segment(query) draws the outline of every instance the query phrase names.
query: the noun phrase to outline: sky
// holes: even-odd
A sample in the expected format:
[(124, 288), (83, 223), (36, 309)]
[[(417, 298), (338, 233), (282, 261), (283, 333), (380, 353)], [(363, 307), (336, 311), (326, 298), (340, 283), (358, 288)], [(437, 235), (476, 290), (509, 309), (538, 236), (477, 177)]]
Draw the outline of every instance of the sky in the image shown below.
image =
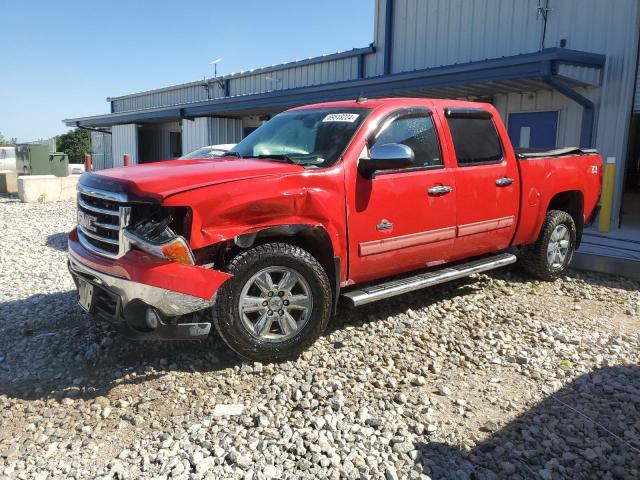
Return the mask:
[(367, 46), (373, 41), (374, 0), (205, 0), (92, 1), (58, 0), (54, 1), (0, 0), (0, 132), (6, 139), (16, 137), (19, 142), (47, 138), (68, 131), (61, 119), (109, 113), (106, 98), (195, 80), (214, 75), (210, 60), (221, 57), (218, 75)]

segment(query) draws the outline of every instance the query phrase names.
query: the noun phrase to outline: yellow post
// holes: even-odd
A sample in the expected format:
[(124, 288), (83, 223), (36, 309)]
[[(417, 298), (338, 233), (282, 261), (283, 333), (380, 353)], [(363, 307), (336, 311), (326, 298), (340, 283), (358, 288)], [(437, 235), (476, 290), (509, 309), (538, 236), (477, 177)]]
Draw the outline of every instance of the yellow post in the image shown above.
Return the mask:
[(615, 157), (608, 157), (604, 166), (604, 171), (603, 184), (601, 198), (601, 206), (598, 223), (598, 231), (604, 233), (608, 232), (610, 228), (615, 183), (616, 165), (616, 161)]

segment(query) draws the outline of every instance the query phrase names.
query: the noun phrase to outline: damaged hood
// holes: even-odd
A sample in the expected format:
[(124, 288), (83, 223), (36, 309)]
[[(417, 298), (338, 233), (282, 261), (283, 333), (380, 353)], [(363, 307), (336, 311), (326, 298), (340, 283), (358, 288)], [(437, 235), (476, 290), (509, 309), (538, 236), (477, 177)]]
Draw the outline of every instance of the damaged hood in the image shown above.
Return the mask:
[(210, 159), (175, 160), (125, 167), (115, 168), (82, 174), (79, 182), (85, 187), (127, 194), (131, 201), (155, 200), (160, 201), (174, 194), (202, 187), (250, 178), (299, 172), (303, 170), (301, 166), (263, 159), (250, 159), (231, 157)]

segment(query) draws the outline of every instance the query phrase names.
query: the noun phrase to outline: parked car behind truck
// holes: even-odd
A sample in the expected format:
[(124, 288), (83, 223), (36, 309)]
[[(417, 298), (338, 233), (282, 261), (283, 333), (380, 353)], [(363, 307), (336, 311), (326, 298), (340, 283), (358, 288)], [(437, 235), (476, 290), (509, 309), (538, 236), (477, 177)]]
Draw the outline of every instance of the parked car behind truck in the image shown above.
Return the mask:
[(551, 281), (566, 271), (585, 225), (593, 219), (601, 188), (602, 158), (593, 150), (570, 149), (519, 154), (514, 151), (498, 114), (492, 105), (458, 101), (398, 98), (327, 103), (295, 108), (274, 117), (220, 158), (171, 161), (83, 174), (78, 187), (78, 227), (69, 234), (69, 267), (78, 286), (80, 306), (106, 319), (128, 335), (139, 338), (207, 338), (215, 329), (238, 354), (255, 360), (277, 360), (295, 357), (322, 333), (334, 312), (339, 298), (357, 306), (520, 261), (536, 277)]

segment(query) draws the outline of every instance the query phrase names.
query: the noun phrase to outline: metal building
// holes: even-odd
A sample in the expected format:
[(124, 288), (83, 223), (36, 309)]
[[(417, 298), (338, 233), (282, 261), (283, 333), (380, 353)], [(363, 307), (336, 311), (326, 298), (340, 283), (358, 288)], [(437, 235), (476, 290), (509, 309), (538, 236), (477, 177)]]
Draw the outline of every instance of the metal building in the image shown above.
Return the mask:
[(637, 67), (640, 30), (640, 3), (636, 0), (441, 0), (376, 0), (374, 42), (364, 48), (107, 99), (111, 114), (63, 120), (68, 125), (105, 130), (92, 132), (92, 148), (97, 168), (120, 165), (126, 152), (138, 163), (173, 158), (204, 145), (236, 142), (270, 116), (289, 107), (312, 102), (368, 96), (424, 96), (481, 100), (493, 103), (503, 116), (515, 146), (526, 147), (594, 146), (616, 168), (610, 221), (603, 229), (609, 233), (588, 232), (581, 251), (590, 254), (640, 259), (640, 74)]

